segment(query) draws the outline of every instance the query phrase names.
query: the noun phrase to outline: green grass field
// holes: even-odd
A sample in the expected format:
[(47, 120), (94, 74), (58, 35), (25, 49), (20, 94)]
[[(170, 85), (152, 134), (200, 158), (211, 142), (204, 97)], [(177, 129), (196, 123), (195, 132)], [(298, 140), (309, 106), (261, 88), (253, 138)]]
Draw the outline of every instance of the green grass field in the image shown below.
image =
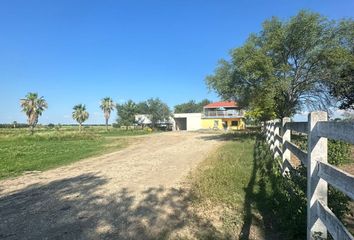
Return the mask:
[(59, 129), (52, 129), (44, 128), (36, 129), (35, 135), (30, 135), (27, 129), (0, 129), (0, 179), (16, 176), (27, 171), (40, 171), (74, 162), (84, 158), (118, 150), (128, 145), (128, 137), (138, 135), (148, 134), (149, 132), (145, 130), (128, 130), (112, 129), (108, 132), (102, 127), (93, 127), (85, 128), (83, 132), (79, 133), (77, 127), (63, 127)]

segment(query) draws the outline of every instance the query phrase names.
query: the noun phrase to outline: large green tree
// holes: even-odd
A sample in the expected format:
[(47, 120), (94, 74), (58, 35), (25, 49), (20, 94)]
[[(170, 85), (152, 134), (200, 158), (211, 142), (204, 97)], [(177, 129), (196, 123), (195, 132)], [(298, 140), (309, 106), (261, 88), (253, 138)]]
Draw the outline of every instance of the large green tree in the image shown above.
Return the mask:
[(82, 129), (82, 123), (86, 121), (89, 117), (89, 113), (86, 110), (86, 106), (82, 104), (78, 104), (73, 107), (72, 118), (78, 122), (79, 124), (79, 130), (81, 133)]
[(193, 100), (191, 100), (188, 102), (176, 105), (174, 108), (174, 112), (177, 113), (200, 113), (203, 111), (203, 107), (208, 104), (212, 102), (207, 99), (205, 99), (200, 102), (197, 102)]
[(166, 103), (162, 102), (159, 98), (151, 98), (146, 101), (145, 102), (140, 104), (140, 106), (144, 112), (142, 113), (149, 115), (149, 118), (152, 124), (152, 127), (155, 128), (157, 123), (159, 122), (168, 121), (171, 115), (171, 111)]
[(48, 108), (48, 105), (46, 101), (43, 97), (38, 97), (38, 93), (31, 93), (31, 92), (27, 94), (25, 98), (20, 100), (21, 107), (23, 112), (26, 114), (28, 123), (31, 133), (35, 132), (34, 131), (34, 127), (37, 125), (38, 121), (40, 115), (41, 116), (44, 110)]
[[(306, 11), (300, 11), (297, 15), (286, 21), (282, 21), (275, 17), (265, 21), (262, 30), (257, 34), (252, 34), (244, 45), (231, 51), (231, 61), (221, 60), (213, 75), (207, 77), (206, 81), (209, 87), (215, 90), (223, 99), (236, 99), (241, 106), (248, 108), (251, 115), (261, 120), (269, 119), (275, 116), (280, 118), (293, 115), (304, 108), (311, 110), (319, 109), (326, 110), (333, 104), (330, 88), (333, 84), (333, 80), (340, 75), (340, 69), (336, 67), (329, 67), (331, 56), (341, 53), (344, 48), (341, 42), (343, 32), (339, 31), (341, 23), (331, 21), (318, 14)], [(346, 65), (347, 60), (343, 58), (336, 58), (336, 66)]]
[(338, 41), (340, 47), (329, 52), (326, 64), (326, 70), (336, 73), (331, 75), (330, 74), (331, 78), (328, 83), (330, 89), (330, 93), (337, 98), (340, 102), (339, 107), (343, 109), (354, 109), (354, 21), (350, 20), (342, 20), (338, 25), (337, 33)]
[(137, 104), (135, 103), (131, 100), (130, 100), (123, 104), (117, 104), (116, 106), (118, 118), (117, 119), (118, 124), (127, 127), (133, 125), (135, 121), (135, 116), (138, 112)]
[(106, 127), (107, 132), (108, 130), (108, 123), (111, 113), (114, 109), (115, 108), (115, 104), (112, 99), (113, 98), (107, 97), (106, 97), (101, 100), (101, 102), (100, 107), (104, 114), (105, 121)]

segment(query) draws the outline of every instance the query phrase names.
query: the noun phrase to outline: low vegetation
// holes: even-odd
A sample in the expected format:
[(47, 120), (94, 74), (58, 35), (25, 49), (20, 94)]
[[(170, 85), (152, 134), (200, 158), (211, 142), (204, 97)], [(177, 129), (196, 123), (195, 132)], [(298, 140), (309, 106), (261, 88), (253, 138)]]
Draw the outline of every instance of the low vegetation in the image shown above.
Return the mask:
[(119, 129), (113, 129), (107, 132), (104, 127), (86, 127), (80, 134), (75, 127), (63, 127), (59, 129), (40, 128), (31, 136), (26, 129), (0, 129), (0, 179), (10, 177), (16, 176), (28, 171), (40, 171), (74, 162), (81, 159), (117, 150), (128, 145), (129, 139), (121, 136), (131, 136), (135, 135), (148, 134), (149, 132), (145, 130), (139, 130), (123, 131)]
[[(193, 191), (196, 196), (196, 206), (203, 206), (210, 212), (217, 208), (217, 219), (222, 219), (222, 228), (226, 235), (235, 236), (240, 239), (306, 239), (306, 169), (301, 166), (290, 176), (284, 178), (280, 173), (279, 167), (273, 158), (268, 146), (261, 135), (245, 133), (236, 133), (223, 136), (225, 140), (229, 140), (203, 163), (199, 168), (193, 181)], [(329, 206), (336, 215), (343, 219), (348, 211), (348, 197), (330, 187), (329, 198)], [(339, 157), (344, 164), (353, 161), (347, 159), (347, 147), (334, 141), (329, 148), (329, 155), (331, 159), (335, 155)]]

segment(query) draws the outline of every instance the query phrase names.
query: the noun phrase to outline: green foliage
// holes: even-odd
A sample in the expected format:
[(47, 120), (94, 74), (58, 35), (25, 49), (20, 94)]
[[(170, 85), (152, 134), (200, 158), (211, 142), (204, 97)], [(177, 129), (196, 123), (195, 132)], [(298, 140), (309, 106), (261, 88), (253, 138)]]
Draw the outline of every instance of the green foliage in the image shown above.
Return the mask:
[(48, 105), (46, 101), (43, 97), (38, 97), (38, 93), (31, 93), (31, 92), (26, 95), (26, 98), (20, 100), (21, 107), (23, 112), (25, 112), (25, 113), (27, 117), (28, 124), (30, 127), (31, 132), (33, 133), (34, 127), (37, 125), (39, 116), (41, 116), (44, 111), (48, 108)]
[(196, 101), (192, 100), (186, 103), (183, 103), (175, 106), (174, 109), (174, 113), (199, 113), (203, 112), (203, 107), (208, 104), (212, 102), (207, 99), (205, 99), (200, 102), (197, 103)]
[(16, 123), (15, 125), (13, 124), (0, 124), (0, 128), (28, 128), (29, 126), (28, 124), (22, 123)]
[(81, 132), (82, 124), (82, 123), (86, 121), (89, 117), (89, 113), (86, 110), (86, 106), (82, 104), (78, 104), (73, 107), (72, 118), (78, 122), (79, 124), (79, 128)]
[(306, 216), (307, 212), (306, 197), (306, 169), (301, 167), (296, 171), (285, 177), (282, 176), (276, 160), (274, 160), (268, 146), (263, 139), (259, 138), (257, 141), (255, 148), (255, 158), (259, 158), (260, 166), (260, 174), (261, 178), (260, 180), (267, 190), (265, 199), (262, 207), (271, 209), (271, 213), (276, 221), (275, 222), (278, 231), (282, 233), (283, 239), (302, 239), (306, 238)]
[(71, 163), (79, 160), (85, 158), (109, 152), (116, 151), (128, 144), (127, 136), (141, 135), (150, 133), (146, 130), (140, 130), (126, 131), (118, 129), (113, 129), (107, 133), (105, 127), (90, 127), (82, 133), (78, 133), (74, 127), (63, 126), (60, 131), (54, 129), (42, 128), (37, 130), (34, 135), (29, 135), (28, 130), (16, 128), (0, 129), (0, 179), (3, 178), (16, 176), (26, 171), (40, 171)]
[(104, 115), (106, 122), (106, 128), (108, 131), (108, 123), (110, 116), (111, 112), (113, 111), (115, 107), (115, 103), (113, 102), (112, 98), (108, 97), (106, 97), (101, 100), (101, 102), (100, 107), (104, 114)]
[(170, 116), (172, 115), (170, 110), (167, 104), (163, 102), (158, 98), (152, 98), (145, 101), (141, 102), (137, 104), (130, 100), (126, 103), (121, 105), (117, 104), (117, 111), (118, 117), (117, 121), (118, 125), (123, 126), (131, 126), (135, 121), (135, 114), (146, 114), (151, 122), (151, 126), (155, 128), (157, 123), (161, 122), (168, 121)]
[[(329, 139), (328, 142), (328, 163), (337, 166), (351, 162), (351, 148), (350, 150), (351, 145), (348, 143), (341, 141)], [(292, 135), (292, 142), (293, 142), (298, 146), (305, 151), (307, 151), (307, 136), (301, 135), (302, 136), (296, 135)]]
[[(342, 27), (342, 23), (337, 23), (315, 13), (304, 11), (300, 11), (297, 15), (286, 21), (282, 21), (274, 17), (264, 22), (262, 30), (257, 34), (252, 34), (244, 45), (231, 51), (231, 61), (221, 60), (213, 75), (207, 77), (206, 82), (209, 87), (215, 90), (223, 99), (236, 99), (242, 107), (249, 108), (249, 115), (260, 120), (266, 120), (272, 118), (275, 114), (277, 118), (290, 117), (305, 106), (308, 110), (325, 109), (332, 104), (328, 84), (335, 79), (344, 79), (351, 74), (343, 74), (343, 71), (349, 71), (348, 60), (353, 58), (353, 54), (346, 54), (344, 58), (335, 56), (343, 56), (342, 52), (347, 52), (348, 47), (343, 43), (343, 39), (349, 40), (349, 37), (345, 37), (348, 32), (348, 27)], [(353, 86), (351, 77), (351, 82), (345, 81), (344, 86)], [(346, 20), (347, 24), (352, 26), (353, 20)]]
[[(199, 201), (206, 201), (218, 206), (226, 205), (228, 210), (221, 214), (226, 228), (231, 228), (232, 232), (241, 232), (240, 239), (249, 239), (249, 235), (254, 216), (260, 216), (266, 232), (277, 233), (275, 239), (306, 239), (307, 198), (306, 194), (307, 180), (307, 168), (300, 166), (285, 177), (282, 176), (278, 164), (265, 141), (263, 136), (240, 133), (223, 135), (222, 139), (229, 141), (208, 158), (206, 162), (201, 165), (194, 181), (193, 189)], [(348, 210), (348, 197), (329, 185), (329, 192), (328, 203), (331, 210), (341, 219)], [(329, 161), (333, 164), (337, 161), (346, 161), (348, 146), (336, 141), (329, 141)], [(306, 150), (306, 139), (302, 136), (293, 136), (294, 141)]]
[(253, 167), (253, 154), (254, 136), (241, 133), (236, 133), (234, 134), (223, 134), (220, 138), (225, 139), (234, 140), (228, 142), (220, 148), (219, 148), (217, 152), (209, 157), (197, 173), (196, 179), (194, 185), (194, 191), (200, 199), (209, 199), (219, 203), (224, 203), (239, 209), (241, 210), (244, 202), (245, 196), (244, 186), (247, 185), (252, 175)]
[(118, 125), (123, 126), (128, 126), (126, 127), (133, 125), (135, 122), (135, 116), (138, 112), (138, 109), (136, 104), (131, 100), (130, 100), (123, 104), (118, 104), (116, 105), (117, 113), (118, 116), (117, 121)]
[[(306, 238), (306, 206), (307, 202), (306, 197), (306, 181), (307, 171), (303, 164), (293, 171), (285, 178), (280, 175), (280, 170), (276, 162), (273, 158), (268, 146), (263, 139), (259, 139), (256, 155), (260, 155), (263, 160), (262, 177), (269, 185), (271, 190), (269, 205), (273, 210), (277, 220), (279, 219), (278, 225), (285, 234), (285, 239), (302, 239)], [(328, 140), (328, 163), (335, 165), (339, 165), (350, 161), (350, 145), (343, 142), (332, 140)], [(342, 193), (329, 185), (328, 198), (328, 205), (339, 219), (343, 219), (344, 215), (349, 212), (348, 204), (349, 198)], [(305, 151), (307, 147), (307, 140), (305, 136), (292, 135), (292, 141)]]
[(172, 115), (170, 110), (167, 104), (163, 102), (158, 98), (151, 98), (149, 99), (140, 105), (145, 109), (143, 109), (145, 114), (149, 115), (149, 119), (150, 119), (152, 123), (152, 127), (155, 128), (157, 123), (159, 122), (168, 121), (170, 116)]
[(350, 144), (342, 141), (334, 140), (328, 140), (328, 162), (336, 166), (341, 165), (347, 163), (349, 163), (351, 158), (350, 154), (351, 154), (350, 146), (352, 146)]
[(354, 109), (354, 45), (354, 21), (350, 20), (342, 20), (338, 25), (337, 35), (339, 39), (339, 43), (341, 47), (328, 52), (327, 68), (334, 69), (337, 74), (332, 76), (332, 78), (327, 82), (330, 88), (331, 94), (338, 98), (341, 104), (339, 108), (346, 109), (350, 108)]

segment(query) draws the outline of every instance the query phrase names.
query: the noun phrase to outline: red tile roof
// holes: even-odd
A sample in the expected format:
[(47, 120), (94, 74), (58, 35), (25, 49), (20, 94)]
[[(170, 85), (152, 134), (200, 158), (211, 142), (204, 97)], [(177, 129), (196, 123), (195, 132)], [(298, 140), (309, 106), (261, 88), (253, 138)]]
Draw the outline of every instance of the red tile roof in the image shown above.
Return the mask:
[(206, 108), (218, 108), (223, 107), (228, 108), (233, 107), (237, 107), (237, 103), (234, 101), (225, 101), (221, 102), (217, 102), (211, 103), (203, 107)]

